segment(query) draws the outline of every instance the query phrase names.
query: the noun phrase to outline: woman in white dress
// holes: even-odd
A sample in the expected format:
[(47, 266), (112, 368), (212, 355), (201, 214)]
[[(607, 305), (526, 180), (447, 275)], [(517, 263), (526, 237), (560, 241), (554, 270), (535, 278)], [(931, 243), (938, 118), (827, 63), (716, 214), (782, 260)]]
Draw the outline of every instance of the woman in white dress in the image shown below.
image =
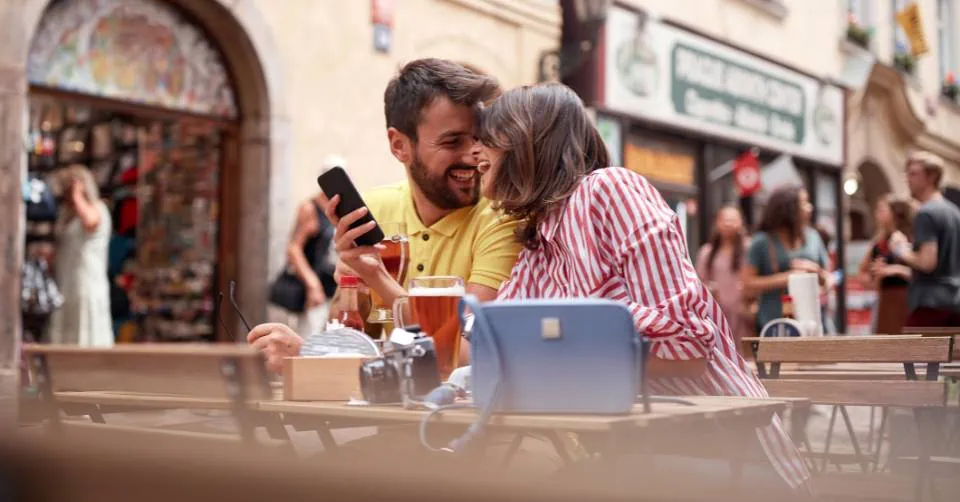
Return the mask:
[(52, 314), (48, 329), (50, 343), (102, 347), (111, 347), (114, 342), (110, 307), (109, 284), (107, 272), (108, 246), (112, 229), (112, 223), (108, 209), (100, 199), (98, 186), (90, 172), (83, 166), (70, 166), (63, 177), (64, 201), (56, 227), (57, 243), (55, 266), (56, 280), (64, 296), (64, 305)]

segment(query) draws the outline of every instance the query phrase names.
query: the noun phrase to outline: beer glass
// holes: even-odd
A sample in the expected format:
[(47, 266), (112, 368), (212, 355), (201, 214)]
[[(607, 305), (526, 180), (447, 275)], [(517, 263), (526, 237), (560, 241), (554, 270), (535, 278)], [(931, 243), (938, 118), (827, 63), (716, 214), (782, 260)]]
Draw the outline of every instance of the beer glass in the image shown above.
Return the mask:
[(458, 314), (459, 303), (465, 292), (464, 282), (462, 278), (454, 276), (430, 276), (411, 279), (407, 297), (398, 298), (394, 303), (394, 316), (397, 326), (402, 328), (411, 324), (419, 324), (422, 334), (433, 337), (438, 363), (438, 367), (441, 379), (445, 381), (458, 364), (461, 335), (461, 324)]
[[(379, 224), (384, 233), (385, 237), (380, 243), (383, 247), (380, 253), (381, 259), (389, 275), (402, 286), (405, 280), (409, 258), (409, 244), (405, 222), (384, 222)], [(390, 324), (393, 320), (390, 305), (383, 305), (383, 301), (371, 287), (370, 293), (373, 306), (367, 319), (367, 323), (378, 324)]]

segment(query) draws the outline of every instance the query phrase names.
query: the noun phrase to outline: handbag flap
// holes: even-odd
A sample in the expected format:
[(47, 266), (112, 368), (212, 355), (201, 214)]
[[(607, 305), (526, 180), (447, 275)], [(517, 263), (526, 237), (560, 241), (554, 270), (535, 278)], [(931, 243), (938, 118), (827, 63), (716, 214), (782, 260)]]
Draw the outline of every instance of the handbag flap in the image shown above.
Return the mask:
[[(621, 303), (596, 299), (568, 299), (564, 300), (528, 300), (485, 303), (479, 308), (487, 323), (475, 322), (471, 338), (472, 388), (474, 399), (479, 407), (487, 406), (495, 396), (497, 403), (492, 403), (496, 411), (535, 413), (625, 413), (631, 410), (637, 398), (641, 371), (640, 342), (630, 312)], [(497, 369), (496, 348), (498, 353), (501, 371)], [(500, 387), (497, 394), (494, 389), (499, 380)]]

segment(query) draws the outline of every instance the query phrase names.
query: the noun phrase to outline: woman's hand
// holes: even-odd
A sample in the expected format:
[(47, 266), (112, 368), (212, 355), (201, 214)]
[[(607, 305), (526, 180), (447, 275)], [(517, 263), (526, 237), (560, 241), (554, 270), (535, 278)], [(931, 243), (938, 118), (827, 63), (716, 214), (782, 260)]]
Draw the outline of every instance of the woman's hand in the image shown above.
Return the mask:
[(326, 303), (327, 299), (323, 291), (322, 287), (316, 286), (312, 286), (307, 289), (306, 296), (306, 309), (310, 309), (317, 306), (320, 306)]
[(86, 201), (85, 192), (83, 184), (79, 178), (73, 178), (70, 187), (70, 200), (75, 206)]

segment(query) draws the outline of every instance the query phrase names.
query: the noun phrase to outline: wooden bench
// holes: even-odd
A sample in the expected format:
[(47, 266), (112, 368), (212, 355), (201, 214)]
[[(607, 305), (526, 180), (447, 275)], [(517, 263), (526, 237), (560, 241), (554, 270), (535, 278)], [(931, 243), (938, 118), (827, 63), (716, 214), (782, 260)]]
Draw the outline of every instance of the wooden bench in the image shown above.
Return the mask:
[(32, 375), (40, 391), (40, 398), (49, 426), (54, 429), (77, 426), (76, 422), (61, 420), (61, 412), (70, 415), (87, 415), (94, 423), (105, 425), (104, 413), (152, 410), (187, 409), (215, 409), (231, 411), (240, 428), (240, 439), (254, 441), (253, 431), (257, 425), (266, 425), (273, 439), (282, 440), (288, 438), (280, 422), (261, 415), (256, 411), (257, 401), (272, 398), (272, 391), (261, 354), (249, 347), (223, 344), (130, 344), (107, 349), (49, 345), (32, 345), (24, 347)]
[(924, 337), (948, 337), (953, 340), (952, 361), (960, 361), (960, 327), (903, 327), (903, 334), (917, 334)]
[[(826, 469), (833, 428), (838, 410), (841, 413), (857, 459), (863, 471), (868, 471), (866, 457), (861, 450), (845, 406), (905, 407), (914, 409), (921, 434), (922, 465), (929, 460), (930, 421), (922, 410), (945, 407), (946, 401), (946, 382), (939, 381), (940, 365), (951, 360), (953, 340), (948, 337), (925, 337), (913, 335), (887, 335), (889, 336), (841, 337), (756, 338), (749, 340), (754, 351), (758, 371), (771, 397), (805, 397), (815, 404), (834, 405), (824, 450), (821, 471)], [(826, 373), (822, 379), (811, 375), (795, 378), (801, 369), (789, 373), (789, 378), (781, 378), (781, 365), (785, 363), (856, 363), (862, 369), (843, 372), (842, 377)], [(889, 379), (889, 363), (899, 363), (904, 367), (901, 380)], [(918, 379), (916, 367), (919, 363), (927, 367), (922, 380)], [(877, 372), (866, 370), (872, 364), (880, 366), (880, 379)], [(878, 450), (874, 455), (874, 463), (879, 460)], [(922, 483), (923, 473), (922, 469), (917, 483)]]

